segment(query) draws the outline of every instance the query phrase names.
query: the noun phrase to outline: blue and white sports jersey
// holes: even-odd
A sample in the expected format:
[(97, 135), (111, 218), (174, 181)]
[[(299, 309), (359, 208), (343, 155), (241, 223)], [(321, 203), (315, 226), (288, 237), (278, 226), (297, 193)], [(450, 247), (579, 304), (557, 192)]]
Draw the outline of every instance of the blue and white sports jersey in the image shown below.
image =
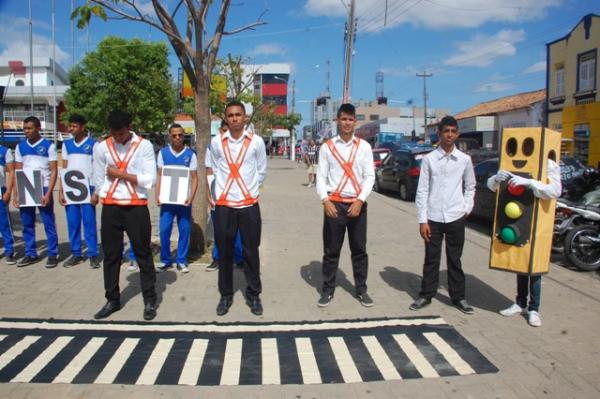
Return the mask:
[(5, 169), (6, 165), (14, 162), (14, 158), (12, 152), (9, 148), (0, 145), (0, 187), (6, 187), (6, 173)]
[(44, 187), (48, 187), (50, 176), (49, 162), (53, 161), (57, 161), (57, 157), (55, 147), (53, 143), (47, 139), (41, 138), (36, 143), (30, 144), (27, 139), (21, 141), (17, 146), (15, 152), (15, 162), (22, 163), (23, 170), (41, 170), (43, 178)]
[(96, 142), (92, 137), (89, 136), (79, 143), (75, 143), (75, 139), (71, 139), (64, 141), (62, 149), (62, 159), (68, 162), (68, 168), (80, 170), (82, 172), (87, 176), (91, 184), (93, 184), (93, 149)]
[(189, 168), (190, 170), (195, 171), (197, 168), (197, 163), (196, 154), (189, 147), (185, 147), (181, 152), (177, 153), (174, 152), (171, 146), (166, 147), (162, 148), (158, 155), (157, 162), (158, 169), (164, 166), (184, 166)]

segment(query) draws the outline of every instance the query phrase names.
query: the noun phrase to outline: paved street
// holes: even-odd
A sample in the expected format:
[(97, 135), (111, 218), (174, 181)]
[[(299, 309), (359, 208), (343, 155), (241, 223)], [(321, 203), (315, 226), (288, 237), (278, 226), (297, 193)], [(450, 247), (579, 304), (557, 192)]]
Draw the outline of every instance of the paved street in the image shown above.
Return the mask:
[[(369, 215), (368, 251), (370, 256), (369, 291), (375, 302), (375, 308), (364, 308), (353, 296), (353, 283), (348, 249), (344, 248), (335, 296), (329, 308), (320, 309), (315, 305), (319, 296), (320, 278), (322, 208), (314, 190), (306, 187), (306, 173), (297, 163), (277, 159), (269, 161), (269, 170), (260, 201), (263, 220), (261, 252), (264, 316), (253, 316), (243, 301), (244, 273), (236, 272), (236, 295), (230, 313), (217, 320), (215, 309), (218, 299), (216, 283), (217, 274), (205, 272), (202, 266), (193, 264), (187, 276), (171, 271), (158, 275), (159, 310), (156, 322), (237, 322), (309, 321), (420, 316), (440, 316), (499, 369), (499, 373), (396, 381), (338, 384), (212, 387), (43, 384), (8, 383), (0, 385), (0, 396), (4, 398), (111, 397), (117, 394), (135, 398), (181, 397), (344, 398), (430, 397), (443, 398), (594, 398), (600, 397), (600, 346), (596, 341), (600, 323), (600, 277), (598, 273), (582, 273), (555, 264), (543, 279), (541, 314), (545, 324), (540, 328), (529, 327), (523, 317), (504, 318), (496, 313), (514, 300), (516, 287), (514, 275), (488, 269), (489, 239), (480, 223), (468, 230), (463, 262), (467, 278), (467, 298), (477, 311), (473, 316), (464, 315), (450, 306), (447, 290), (442, 288), (431, 306), (416, 314), (407, 308), (419, 291), (423, 247), (417, 228), (414, 204), (403, 202), (396, 198), (375, 193), (368, 199)], [(22, 269), (1, 265), (0, 315), (6, 318), (89, 320), (104, 302), (101, 270), (91, 270), (87, 264), (70, 269), (59, 267), (53, 270), (44, 269), (42, 262)], [(114, 321), (142, 321), (142, 305), (138, 275), (126, 272), (124, 267), (121, 277), (123, 309), (110, 318)], [(63, 210), (56, 206), (62, 257), (69, 251)], [(446, 274), (444, 270), (440, 280), (445, 287)], [(13, 222), (18, 220), (17, 212), (12, 212)], [(38, 237), (43, 232), (38, 225)]]

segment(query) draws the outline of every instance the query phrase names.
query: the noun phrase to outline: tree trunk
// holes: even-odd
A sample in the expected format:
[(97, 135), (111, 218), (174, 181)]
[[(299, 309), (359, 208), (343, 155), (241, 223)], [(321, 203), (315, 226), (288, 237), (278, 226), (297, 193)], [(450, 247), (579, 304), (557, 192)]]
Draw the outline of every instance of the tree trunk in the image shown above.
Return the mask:
[(198, 188), (192, 209), (192, 217), (191, 240), (190, 244), (192, 251), (200, 255), (204, 254), (207, 245), (206, 238), (207, 217), (208, 207), (206, 180), (205, 155), (207, 147), (211, 138), (211, 123), (209, 103), (208, 99), (209, 95), (209, 89), (205, 79), (199, 77), (197, 86), (194, 95), (195, 108), (194, 119), (196, 139), (196, 152), (198, 164)]

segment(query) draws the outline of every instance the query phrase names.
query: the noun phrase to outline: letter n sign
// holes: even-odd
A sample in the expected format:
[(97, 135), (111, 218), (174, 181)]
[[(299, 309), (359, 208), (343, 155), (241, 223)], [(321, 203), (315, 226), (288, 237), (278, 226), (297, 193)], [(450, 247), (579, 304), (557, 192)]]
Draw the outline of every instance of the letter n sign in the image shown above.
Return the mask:
[(90, 203), (91, 199), (89, 187), (89, 179), (82, 171), (75, 169), (61, 169), (60, 172), (63, 191), (66, 203), (70, 205), (77, 204)]
[(190, 173), (189, 168), (174, 166), (164, 166), (162, 169), (160, 193), (159, 199), (162, 204), (175, 204), (184, 205), (185, 201), (188, 197), (189, 193), (189, 177)]
[(19, 202), (19, 206), (22, 207), (41, 206), (43, 195), (43, 180), (41, 170), (21, 170), (16, 170), (16, 182)]

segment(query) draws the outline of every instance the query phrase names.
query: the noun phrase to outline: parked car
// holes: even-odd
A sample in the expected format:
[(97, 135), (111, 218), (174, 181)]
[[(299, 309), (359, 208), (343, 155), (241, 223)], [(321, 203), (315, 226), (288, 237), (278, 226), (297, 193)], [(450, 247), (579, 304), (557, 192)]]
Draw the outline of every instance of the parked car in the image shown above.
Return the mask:
[[(499, 165), (499, 158), (495, 158), (486, 160), (475, 165), (474, 169), (476, 180), (476, 189), (474, 205), (472, 214), (485, 219), (493, 220), (494, 214), (496, 197), (495, 193), (487, 188), (487, 179), (491, 176), (497, 173)], [(582, 178), (585, 172), (591, 168), (587, 167), (577, 159), (571, 156), (563, 155), (560, 160), (562, 189), (563, 197), (569, 197), (569, 194), (579, 190), (582, 183)]]
[(383, 161), (382, 165), (376, 172), (374, 189), (377, 191), (393, 191), (398, 192), (401, 199), (406, 201), (410, 201), (414, 200), (419, 178), (421, 161), (425, 155), (434, 150), (434, 147), (424, 147), (421, 146), (417, 147), (400, 149), (393, 152)]
[(373, 152), (373, 158), (375, 170), (377, 170), (381, 165), (385, 158), (391, 153), (391, 149), (387, 148), (377, 148), (372, 150)]

